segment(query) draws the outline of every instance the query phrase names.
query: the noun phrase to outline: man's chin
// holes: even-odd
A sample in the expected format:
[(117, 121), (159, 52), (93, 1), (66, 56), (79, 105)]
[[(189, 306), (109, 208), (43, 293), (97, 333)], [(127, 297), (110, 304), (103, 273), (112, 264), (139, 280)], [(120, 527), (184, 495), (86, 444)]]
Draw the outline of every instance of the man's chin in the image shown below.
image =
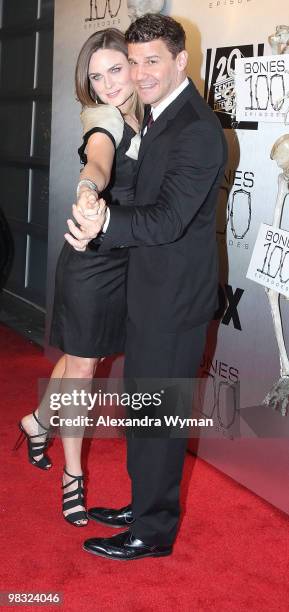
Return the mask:
[(149, 95), (142, 96), (140, 93), (140, 97), (143, 103), (143, 104), (152, 106), (156, 104), (157, 104), (158, 101), (155, 96), (147, 96)]
[(138, 94), (142, 101), (143, 103), (151, 105), (157, 103), (157, 97), (158, 99), (157, 93), (155, 88), (150, 88), (148, 89), (138, 89)]

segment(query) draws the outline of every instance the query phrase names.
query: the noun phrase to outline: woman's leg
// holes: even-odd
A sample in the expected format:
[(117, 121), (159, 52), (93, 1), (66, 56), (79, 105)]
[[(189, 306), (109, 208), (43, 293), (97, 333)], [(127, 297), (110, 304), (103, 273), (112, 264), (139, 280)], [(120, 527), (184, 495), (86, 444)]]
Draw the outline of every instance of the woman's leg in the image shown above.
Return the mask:
[[(62, 381), (61, 392), (70, 392), (76, 387), (78, 382), (74, 380), (80, 378), (79, 391), (84, 389), (89, 392), (91, 389), (91, 381), (94, 375), (95, 369), (99, 360), (90, 358), (85, 358), (66, 355), (66, 365)], [(65, 468), (68, 473), (74, 476), (78, 476), (82, 475), (81, 455), (83, 438), (84, 432), (84, 428), (77, 428), (77, 435), (70, 437), (62, 436), (62, 440), (65, 459)], [(71, 509), (64, 511), (64, 515), (66, 516), (73, 512), (84, 510), (83, 505), (79, 505)], [(74, 483), (70, 486), (65, 487), (65, 494), (76, 489), (78, 483)], [(68, 485), (72, 478), (65, 473), (63, 475), (63, 485)], [(83, 524), (87, 524), (87, 519), (81, 519), (78, 523)], [(65, 416), (69, 416), (69, 409), (65, 408)], [(70, 500), (76, 499), (77, 495), (70, 497)], [(83, 413), (83, 406), (80, 411)], [(63, 408), (62, 409), (62, 415), (64, 415)]]
[[(53, 386), (53, 392), (58, 391), (59, 389), (60, 383), (65, 371), (66, 365), (66, 357), (64, 354), (58, 361), (55, 366), (50, 377), (51, 385), (49, 384), (41, 401), (38, 407), (35, 411), (35, 413), (40, 422), (45, 428), (49, 428), (50, 409), (49, 406), (49, 397)], [(30, 436), (34, 436), (38, 433), (47, 433), (44, 429), (42, 430), (31, 412), (20, 419), (25, 430)], [(44, 440), (44, 436), (41, 436), (33, 438), (33, 442), (42, 444)], [(34, 458), (38, 461), (43, 457), (42, 452)]]

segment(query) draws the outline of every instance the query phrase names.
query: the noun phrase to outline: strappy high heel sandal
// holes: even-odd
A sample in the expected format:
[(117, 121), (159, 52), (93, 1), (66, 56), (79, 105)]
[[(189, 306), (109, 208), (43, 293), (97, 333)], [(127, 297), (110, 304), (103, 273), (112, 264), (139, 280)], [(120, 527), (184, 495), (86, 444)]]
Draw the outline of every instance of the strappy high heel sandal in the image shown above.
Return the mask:
[[(65, 489), (77, 481), (77, 487), (74, 489), (66, 493), (63, 493), (63, 501), (62, 510), (63, 512), (84, 504), (84, 495), (83, 482), (84, 476), (75, 476), (68, 473), (64, 467), (64, 473), (72, 479), (70, 482), (64, 485), (62, 483), (62, 489)], [(78, 527), (83, 527), (87, 525), (88, 519), (86, 511), (82, 510), (80, 511), (73, 512), (65, 516), (63, 513), (64, 519), (72, 525)], [(87, 523), (78, 523), (83, 520)]]
[[(47, 448), (49, 443), (49, 428), (44, 427), (33, 412), (33, 416), (42, 429), (44, 429), (46, 433), (40, 433), (33, 435), (28, 434), (23, 426), (21, 420), (18, 424), (21, 433), (15, 445), (14, 450), (18, 450), (26, 437), (27, 441), (28, 457), (29, 462), (36, 467), (43, 470), (47, 470), (51, 468), (52, 465), (48, 457), (44, 455), (44, 452)], [(45, 436), (44, 442), (33, 442), (31, 439), (41, 437)], [(43, 457), (39, 460), (35, 460), (38, 455), (43, 454)]]

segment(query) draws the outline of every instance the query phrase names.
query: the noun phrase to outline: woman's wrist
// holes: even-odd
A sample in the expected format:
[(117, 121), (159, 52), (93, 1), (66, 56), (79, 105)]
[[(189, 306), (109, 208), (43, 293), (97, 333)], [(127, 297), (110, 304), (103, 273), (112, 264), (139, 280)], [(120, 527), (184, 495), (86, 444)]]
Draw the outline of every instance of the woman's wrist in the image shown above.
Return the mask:
[(95, 182), (90, 179), (81, 179), (78, 184), (77, 189), (77, 198), (79, 198), (79, 197), (83, 191), (85, 191), (89, 189), (92, 190), (98, 197), (99, 192), (98, 188)]

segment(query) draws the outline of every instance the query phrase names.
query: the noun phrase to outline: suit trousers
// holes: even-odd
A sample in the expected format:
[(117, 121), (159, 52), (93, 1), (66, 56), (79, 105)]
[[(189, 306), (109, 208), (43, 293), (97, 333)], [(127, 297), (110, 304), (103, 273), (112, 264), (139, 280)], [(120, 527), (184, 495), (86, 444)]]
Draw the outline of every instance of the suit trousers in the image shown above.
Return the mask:
[[(148, 544), (171, 545), (176, 537), (180, 512), (179, 496), (180, 486), (188, 439), (184, 437), (127, 437), (127, 468), (132, 482), (132, 507), (135, 520), (131, 529), (133, 535)], [(128, 321), (124, 377), (128, 380), (134, 379), (161, 378), (165, 379), (178, 378), (191, 379), (196, 377), (205, 346), (208, 323), (178, 333), (147, 333), (147, 329), (140, 332)]]

